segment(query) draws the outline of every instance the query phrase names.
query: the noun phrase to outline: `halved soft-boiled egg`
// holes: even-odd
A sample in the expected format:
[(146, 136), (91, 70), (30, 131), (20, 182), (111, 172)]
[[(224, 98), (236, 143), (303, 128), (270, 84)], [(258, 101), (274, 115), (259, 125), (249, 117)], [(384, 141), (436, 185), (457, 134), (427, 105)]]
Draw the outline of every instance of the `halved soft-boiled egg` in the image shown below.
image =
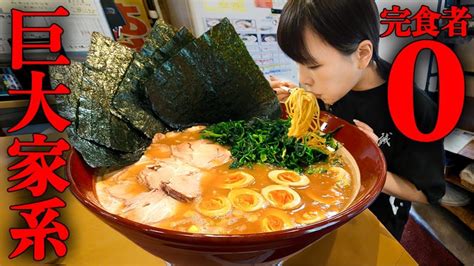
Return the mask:
[(241, 171), (237, 171), (229, 174), (224, 177), (223, 184), (220, 186), (223, 188), (228, 189), (243, 188), (248, 186), (254, 183), (255, 182), (255, 178), (251, 175), (245, 172)]
[(218, 196), (214, 196), (216, 197), (212, 197), (204, 198), (197, 203), (196, 209), (203, 215), (210, 217), (216, 217), (223, 216), (230, 212), (232, 208), (231, 203), (226, 197)]
[(296, 218), (296, 222), (300, 224), (310, 224), (315, 223), (325, 218), (327, 218), (322, 213), (315, 210), (302, 210), (304, 211), (297, 213), (298, 217)]
[(266, 200), (274, 207), (281, 209), (293, 209), (300, 205), (301, 201), (301, 197), (297, 192), (290, 188), (286, 186), (280, 185), (271, 185), (262, 189), (261, 193)]
[(336, 182), (337, 186), (341, 187), (341, 188), (349, 186), (351, 183), (351, 177), (349, 173), (344, 169), (340, 167), (333, 166), (328, 169), (328, 173), (331, 177), (336, 179)]
[(254, 190), (242, 188), (243, 189), (236, 189), (229, 192), (228, 197), (232, 204), (235, 208), (246, 212), (250, 212), (258, 210), (264, 207), (265, 204), (265, 200), (262, 195), (255, 191)]
[(264, 215), (261, 224), (262, 230), (265, 232), (272, 232), (292, 228), (293, 226), (294, 225), (289, 216), (286, 212), (277, 210), (270, 210)]
[(276, 170), (269, 172), (269, 174), (268, 175), (270, 179), (276, 183), (281, 185), (285, 185), (294, 187), (298, 187), (307, 186), (310, 182), (309, 178), (307, 176), (299, 174), (293, 171), (289, 170)]

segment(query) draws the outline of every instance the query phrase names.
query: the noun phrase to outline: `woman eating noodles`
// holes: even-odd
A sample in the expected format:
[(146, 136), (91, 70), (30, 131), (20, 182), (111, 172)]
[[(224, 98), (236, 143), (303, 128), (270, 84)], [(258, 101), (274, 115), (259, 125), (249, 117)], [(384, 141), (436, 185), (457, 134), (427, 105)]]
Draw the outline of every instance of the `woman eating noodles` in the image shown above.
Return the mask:
[[(282, 50), (299, 65), (300, 82), (308, 92), (312, 93), (327, 106), (327, 111), (348, 121), (353, 121), (356, 126), (376, 141), (385, 156), (387, 164), (387, 178), (382, 193), (369, 208), (394, 236), (400, 239), (407, 220), (412, 202), (437, 204), (445, 192), (445, 183), (443, 177), (443, 141), (424, 143), (413, 141), (402, 134), (396, 127), (390, 116), (387, 97), (387, 81), (391, 65), (379, 57), (379, 13), (373, 0), (289, 0), (282, 13), (278, 30), (278, 42)], [(415, 88), (414, 93), (415, 117), (420, 131), (429, 132), (434, 128), (437, 117), (437, 107), (423, 91)], [(270, 83), (282, 102), (290, 95), (287, 88), (297, 86), (271, 76)]]

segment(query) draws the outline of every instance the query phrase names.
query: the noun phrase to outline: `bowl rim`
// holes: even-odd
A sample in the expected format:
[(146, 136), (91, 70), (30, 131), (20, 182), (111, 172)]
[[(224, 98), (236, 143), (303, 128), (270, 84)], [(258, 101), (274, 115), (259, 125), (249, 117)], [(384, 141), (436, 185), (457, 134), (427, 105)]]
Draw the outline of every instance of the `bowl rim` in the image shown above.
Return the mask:
[[(84, 163), (84, 160), (77, 150), (72, 149), (68, 157), (66, 168), (66, 174), (68, 179), (71, 184), (70, 189), (74, 196), (95, 215), (99, 215), (108, 221), (113, 223), (117, 223), (133, 231), (138, 231), (147, 235), (165, 240), (187, 243), (196, 243), (198, 240), (200, 245), (205, 244), (214, 244), (222, 245), (225, 238), (225, 244), (231, 244), (235, 242), (242, 244), (254, 244), (273, 240), (277, 241), (292, 238), (297, 235), (321, 231), (338, 223), (341, 225), (362, 212), (374, 201), (381, 192), (386, 178), (387, 168), (385, 158), (382, 152), (375, 142), (371, 141), (376, 148), (376, 154), (382, 162), (382, 177), (378, 177), (374, 185), (367, 191), (366, 195), (344, 210), (335, 215), (315, 223), (283, 230), (272, 232), (266, 232), (250, 234), (198, 234), (159, 228), (129, 220), (118, 215), (110, 213), (88, 199), (77, 187), (76, 181), (72, 178), (71, 165), (73, 159), (76, 158)], [(326, 113), (329, 117), (344, 121), (350, 126), (356, 127), (346, 121), (331, 114)]]

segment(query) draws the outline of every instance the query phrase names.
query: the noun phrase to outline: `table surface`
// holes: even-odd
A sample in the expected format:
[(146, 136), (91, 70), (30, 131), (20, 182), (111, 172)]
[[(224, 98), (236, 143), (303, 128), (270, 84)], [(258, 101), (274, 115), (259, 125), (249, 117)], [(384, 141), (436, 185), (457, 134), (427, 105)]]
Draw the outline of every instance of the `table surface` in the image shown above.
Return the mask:
[[(348, 223), (285, 262), (283, 265), (417, 265), (414, 260), (383, 226), (370, 211), (366, 210)], [(59, 263), (69, 265), (166, 265), (162, 260), (148, 253), (102, 222), (77, 201), (70, 192), (66, 191), (58, 196), (67, 202), (67, 207), (59, 210), (61, 214), (61, 222), (67, 225), (70, 231), (70, 236), (67, 241), (68, 253), (65, 257), (56, 260), (53, 252), (49, 252), (44, 262)], [(12, 174), (6, 170), (12, 160), (6, 153), (7, 147), (12, 144), (13, 137), (0, 137), (0, 193), (0, 216), (3, 220), (0, 224), (0, 242), (3, 246), (0, 250), (0, 265), (22, 265), (32, 263), (32, 254), (25, 253), (12, 261), (8, 261), (8, 254), (15, 249), (17, 242), (10, 239), (8, 232), (9, 228), (18, 226), (23, 219), (15, 212), (8, 209), (10, 205), (25, 203), (31, 201), (28, 190), (24, 192), (6, 193), (7, 187), (11, 186), (6, 178)], [(58, 136), (53, 134), (51, 140)]]

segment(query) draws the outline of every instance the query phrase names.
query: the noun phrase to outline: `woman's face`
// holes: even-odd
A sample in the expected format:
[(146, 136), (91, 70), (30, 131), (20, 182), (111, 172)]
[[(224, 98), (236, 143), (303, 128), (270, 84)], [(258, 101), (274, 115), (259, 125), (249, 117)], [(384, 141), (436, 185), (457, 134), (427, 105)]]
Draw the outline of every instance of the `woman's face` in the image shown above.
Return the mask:
[(348, 93), (358, 83), (362, 76), (363, 71), (358, 66), (358, 62), (356, 58), (356, 53), (349, 55), (343, 54), (327, 43), (310, 29), (305, 29), (304, 34), (305, 43), (316, 63), (312, 65), (305, 65), (299, 64), (300, 82), (305, 85), (306, 90), (314, 94), (326, 104), (332, 105)]

